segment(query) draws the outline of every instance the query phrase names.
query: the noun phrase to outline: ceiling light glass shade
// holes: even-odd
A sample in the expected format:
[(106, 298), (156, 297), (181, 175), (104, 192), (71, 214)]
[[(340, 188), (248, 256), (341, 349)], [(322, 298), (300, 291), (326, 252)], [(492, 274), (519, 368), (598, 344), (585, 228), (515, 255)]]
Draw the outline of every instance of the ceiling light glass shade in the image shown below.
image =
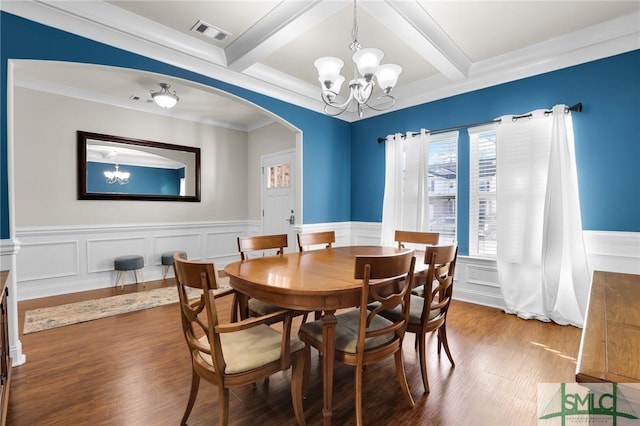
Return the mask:
[(339, 75), (333, 82), (327, 80), (327, 81), (320, 80), (323, 91), (323, 96), (328, 102), (332, 102), (336, 97), (340, 91), (343, 83), (344, 83), (345, 79), (343, 76)]
[[(324, 88), (335, 92), (339, 91), (339, 87), (337, 90), (332, 90), (330, 86), (334, 86), (340, 75), (341, 70), (345, 63), (340, 59), (336, 57), (323, 57), (318, 59), (314, 62), (314, 66), (317, 68), (320, 82)], [(344, 80), (343, 77), (340, 86)]]
[(399, 76), (403, 69), (399, 65), (391, 64), (386, 64), (379, 67), (375, 74), (376, 80), (380, 87), (388, 94), (393, 88), (396, 84)]
[(151, 92), (152, 98), (157, 105), (163, 108), (173, 108), (178, 102), (179, 98), (174, 91), (173, 93), (169, 92), (170, 85), (165, 83), (160, 83), (161, 91), (157, 92)]
[(374, 48), (362, 48), (354, 53), (352, 58), (357, 67), (360, 74), (368, 80), (370, 80), (378, 68), (384, 55), (381, 49)]

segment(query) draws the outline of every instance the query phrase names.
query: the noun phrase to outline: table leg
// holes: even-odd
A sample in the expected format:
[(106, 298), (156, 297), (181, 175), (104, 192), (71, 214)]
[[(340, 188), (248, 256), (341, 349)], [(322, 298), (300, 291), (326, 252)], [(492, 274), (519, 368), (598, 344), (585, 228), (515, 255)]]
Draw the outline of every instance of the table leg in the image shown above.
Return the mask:
[(331, 425), (332, 411), (333, 368), (334, 364), (335, 340), (335, 331), (336, 325), (335, 310), (325, 311), (322, 317), (323, 335), (323, 396), (324, 400), (323, 417), (323, 424), (327, 426)]
[(236, 322), (248, 318), (248, 299), (249, 299), (246, 295), (236, 291), (233, 296), (231, 316), (230, 319), (231, 322)]

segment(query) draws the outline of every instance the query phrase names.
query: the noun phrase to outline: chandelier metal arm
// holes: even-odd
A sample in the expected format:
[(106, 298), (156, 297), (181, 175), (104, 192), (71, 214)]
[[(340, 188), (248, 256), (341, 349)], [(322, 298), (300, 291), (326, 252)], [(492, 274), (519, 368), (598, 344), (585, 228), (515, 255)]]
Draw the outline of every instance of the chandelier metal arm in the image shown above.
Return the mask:
[(378, 97), (377, 98), (377, 99), (388, 98), (391, 100), (391, 104), (388, 106), (377, 108), (369, 104), (368, 102), (366, 103), (367, 107), (373, 110), (378, 111), (384, 111), (392, 107), (396, 104), (396, 100), (392, 95), (388, 94), (384, 94)]
[[(352, 90), (349, 97), (343, 104), (338, 104), (327, 99), (325, 99), (325, 91), (322, 95), (322, 98), (325, 104), (324, 108), (324, 112), (328, 115), (332, 116), (336, 116), (344, 113), (352, 102), (354, 96)], [(327, 109), (330, 107), (335, 109), (339, 111), (333, 114)], [(330, 92), (334, 95), (336, 93)]]
[(363, 84), (355, 78), (349, 83), (350, 93), (349, 98), (342, 104), (337, 104), (333, 101), (337, 96), (338, 94), (330, 90), (326, 89), (322, 91), (322, 100), (328, 105), (337, 108), (342, 108), (348, 105), (355, 99), (359, 105), (367, 104), (372, 94), (374, 84), (372, 80)]

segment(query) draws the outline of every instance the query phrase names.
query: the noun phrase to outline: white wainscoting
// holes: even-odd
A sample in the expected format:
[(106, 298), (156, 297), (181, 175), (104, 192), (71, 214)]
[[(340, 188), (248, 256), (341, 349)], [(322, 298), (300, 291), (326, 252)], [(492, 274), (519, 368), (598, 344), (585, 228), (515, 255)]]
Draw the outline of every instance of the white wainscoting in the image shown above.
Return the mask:
[[(261, 234), (261, 221), (230, 221), (226, 222), (107, 226), (18, 228), (17, 233), (16, 275), (18, 300), (29, 299), (109, 287), (116, 283), (112, 260), (119, 255), (140, 254), (145, 258), (144, 280), (157, 280), (162, 278), (161, 254), (166, 251), (185, 250), (189, 259), (214, 260), (218, 269), (223, 269), (226, 264), (239, 259), (236, 240), (238, 236)], [(640, 274), (640, 233), (584, 231), (584, 236), (590, 269)], [(456, 299), (498, 308), (502, 308), (504, 304), (498, 282), (496, 263), (492, 260), (459, 256), (454, 293)], [(332, 230), (336, 232), (336, 246), (353, 245), (379, 245), (381, 225), (377, 223), (341, 222), (295, 226), (296, 232), (315, 232)], [(134, 277), (129, 273), (126, 283), (131, 285)]]
[[(590, 272), (598, 270), (636, 274), (640, 274), (640, 233), (630, 232), (584, 231), (584, 237)], [(454, 299), (465, 301), (498, 308), (504, 308), (504, 303), (498, 281), (498, 274), (495, 260), (459, 256), (455, 276)], [(352, 222), (351, 227), (351, 244), (379, 244), (381, 229), (381, 224), (377, 223)]]
[[(184, 250), (190, 260), (210, 260), (216, 263), (217, 268), (222, 269), (226, 264), (239, 259), (236, 238), (241, 236), (259, 233), (261, 228), (260, 221), (229, 221), (231, 222), (151, 224), (135, 225), (50, 227), (18, 228), (16, 234), (19, 245), (16, 260), (17, 299), (24, 300), (109, 287), (115, 284), (114, 258), (121, 255), (138, 254), (143, 256), (145, 263), (143, 271), (144, 279), (149, 281), (162, 279), (161, 254), (168, 251)], [(128, 274), (126, 284), (135, 283), (133, 274)]]

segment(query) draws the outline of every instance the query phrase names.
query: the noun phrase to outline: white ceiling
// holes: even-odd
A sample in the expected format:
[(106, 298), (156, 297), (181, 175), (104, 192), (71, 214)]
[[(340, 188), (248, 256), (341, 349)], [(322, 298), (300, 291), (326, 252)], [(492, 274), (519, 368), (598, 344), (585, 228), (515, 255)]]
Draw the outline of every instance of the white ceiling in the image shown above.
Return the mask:
[[(398, 101), (395, 108), (401, 108), (640, 48), (640, 1), (427, 1), (423, 0), (367, 1), (357, 1), (358, 39), (364, 47), (379, 47), (386, 53), (382, 63), (396, 63), (404, 68), (394, 93)], [(348, 80), (352, 72), (349, 48), (353, 17), (353, 2), (347, 0), (221, 1), (70, 1), (40, 2), (3, 0), (0, 6), (4, 10), (225, 81), (314, 110), (322, 111), (316, 71), (312, 63), (320, 56), (340, 56), (346, 64), (343, 73)], [(156, 89), (159, 82), (169, 82), (181, 98), (177, 107), (164, 113), (249, 129), (268, 122), (263, 112), (188, 82), (125, 70), (70, 68), (68, 64), (30, 65), (26, 62), (15, 73), (19, 83), (31, 88), (50, 86), (90, 93), (116, 103), (130, 103), (131, 95), (140, 96), (142, 105), (147, 102), (150, 89)], [(199, 19), (232, 34), (224, 42), (216, 42), (190, 30)], [(346, 115), (344, 119), (352, 121), (355, 115)]]

